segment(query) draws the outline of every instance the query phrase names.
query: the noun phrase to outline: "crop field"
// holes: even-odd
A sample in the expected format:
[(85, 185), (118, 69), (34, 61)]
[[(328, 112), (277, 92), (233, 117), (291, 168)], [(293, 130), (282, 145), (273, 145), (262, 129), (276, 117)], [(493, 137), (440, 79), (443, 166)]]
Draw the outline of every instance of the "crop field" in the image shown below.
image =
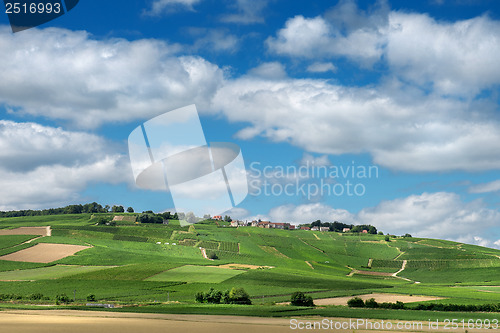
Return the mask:
[[(484, 304), (500, 302), (500, 251), (481, 247), (440, 240), (396, 237), (387, 242), (383, 235), (342, 234), (330, 232), (266, 229), (247, 227), (231, 228), (225, 223), (208, 220), (194, 225), (183, 226), (179, 221), (171, 220), (168, 225), (158, 224), (136, 224), (132, 218), (116, 218), (116, 226), (96, 225), (95, 221), (99, 214), (68, 215), (0, 218), (0, 230), (7, 231), (23, 227), (51, 227), (51, 236), (23, 235), (0, 235), (0, 294), (13, 298), (0, 306), (11, 306), (33, 302), (54, 304), (56, 295), (63, 294), (76, 298), (73, 307), (84, 306), (87, 295), (92, 294), (98, 303), (112, 303), (126, 306), (127, 311), (201, 313), (216, 314), (225, 310), (228, 314), (285, 316), (287, 312), (296, 315), (370, 315), (360, 310), (334, 305), (344, 303), (346, 299), (319, 300), (341, 297), (349, 298), (355, 295), (392, 294), (391, 301), (401, 300), (422, 303)], [(228, 305), (218, 307), (195, 303), (195, 293), (208, 291), (210, 287), (223, 291), (235, 287), (244, 288), (255, 305), (243, 309)], [(290, 295), (298, 290), (307, 293), (326, 308), (304, 308), (272, 304), (290, 301)], [(394, 318), (409, 316), (412, 311), (384, 311)], [(216, 260), (204, 259), (201, 248), (216, 255)], [(31, 301), (29, 296), (41, 292), (46, 301)], [(367, 274), (350, 274), (360, 270)], [(390, 276), (399, 270), (398, 277)]]
[(79, 251), (84, 250), (91, 247), (86, 246), (63, 244), (58, 244), (40, 243), (36, 245), (13, 253), (11, 253), (0, 257), (0, 260), (17, 261), (28, 262), (47, 263), (55, 261), (72, 255)]
[(146, 279), (146, 281), (175, 281), (201, 283), (219, 283), (238, 275), (245, 273), (245, 270), (232, 270), (215, 267), (199, 266), (187, 265), (184, 266), (168, 270), (155, 275)]
[(106, 266), (84, 266), (62, 265), (53, 266), (38, 268), (31, 269), (19, 270), (0, 272), (0, 281), (20, 281), (29, 280), (27, 281), (50, 279), (55, 279), (59, 278), (73, 275), (86, 272), (90, 272), (110, 268)]

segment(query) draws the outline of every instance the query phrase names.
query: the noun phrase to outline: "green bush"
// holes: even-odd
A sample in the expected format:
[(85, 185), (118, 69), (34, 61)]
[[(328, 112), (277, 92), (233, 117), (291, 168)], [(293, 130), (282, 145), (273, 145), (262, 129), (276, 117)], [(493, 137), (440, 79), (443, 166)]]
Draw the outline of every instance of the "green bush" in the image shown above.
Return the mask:
[(88, 302), (95, 302), (96, 300), (96, 296), (93, 294), (88, 294), (86, 298)]
[(247, 292), (242, 288), (237, 288), (233, 287), (229, 293), (229, 300), (231, 304), (245, 304), (250, 305), (251, 301)]
[(349, 307), (364, 307), (365, 305), (364, 301), (360, 298), (359, 297), (355, 297), (351, 299), (347, 301), (347, 303)]
[(379, 306), (379, 305), (375, 300), (374, 298), (371, 298), (365, 301), (365, 307), (370, 308), (378, 308)]
[(70, 299), (67, 295), (63, 293), (64, 294), (58, 294), (55, 299), (57, 304), (65, 303), (66, 304), (71, 302), (74, 301)]
[(208, 252), (210, 253), (206, 256), (210, 259), (215, 260), (219, 259), (216, 253), (214, 252)]
[(43, 294), (39, 293), (33, 293), (28, 296), (28, 299), (33, 300), (42, 300), (44, 298)]
[(300, 306), (314, 306), (314, 303), (312, 297), (306, 295), (302, 292), (298, 291), (291, 295), (291, 305)]

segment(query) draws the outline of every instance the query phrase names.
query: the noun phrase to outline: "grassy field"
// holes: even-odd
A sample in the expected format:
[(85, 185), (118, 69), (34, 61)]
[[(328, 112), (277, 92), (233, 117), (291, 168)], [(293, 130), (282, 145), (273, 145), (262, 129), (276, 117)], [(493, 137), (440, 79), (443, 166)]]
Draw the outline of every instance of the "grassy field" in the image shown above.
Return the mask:
[[(396, 319), (423, 318), (449, 318), (449, 315), (424, 311), (378, 310), (352, 309), (340, 306), (328, 306), (324, 308), (306, 308), (272, 305), (276, 302), (289, 301), (292, 292), (304, 291), (315, 299), (366, 294), (374, 292), (436, 296), (445, 298), (435, 302), (461, 304), (500, 303), (500, 251), (481, 247), (440, 240), (413, 238), (393, 238), (388, 243), (383, 235), (340, 234), (332, 232), (294, 231), (246, 227), (232, 228), (220, 222), (208, 221), (189, 226), (174, 221), (167, 225), (136, 224), (129, 221), (119, 221), (117, 226), (98, 226), (90, 214), (0, 218), (0, 228), (11, 228), (25, 226), (52, 226), (52, 236), (39, 238), (28, 244), (21, 244), (37, 236), (0, 236), (0, 256), (40, 243), (71, 244), (91, 247), (68, 257), (46, 264), (0, 260), (0, 293), (19, 296), (18, 300), (11, 300), (1, 306), (18, 307), (30, 302), (28, 295), (41, 292), (53, 305), (56, 295), (64, 293), (77, 299), (71, 306), (78, 307), (85, 303), (87, 295), (94, 294), (97, 302), (108, 302), (126, 305), (121, 311), (278, 316), (309, 315)], [(249, 307), (241, 306), (196, 304), (193, 296), (212, 287), (220, 291), (242, 286), (249, 294), (254, 305)], [(408, 280), (390, 276), (349, 275), (352, 269), (393, 273), (401, 269), (404, 261), (407, 267), (397, 275)], [(241, 264), (261, 266), (257, 269), (244, 268), (230, 269), (211, 267), (226, 264)], [(200, 246), (216, 254), (219, 259), (212, 261), (203, 258)], [(474, 313), (473, 319), (484, 315)]]

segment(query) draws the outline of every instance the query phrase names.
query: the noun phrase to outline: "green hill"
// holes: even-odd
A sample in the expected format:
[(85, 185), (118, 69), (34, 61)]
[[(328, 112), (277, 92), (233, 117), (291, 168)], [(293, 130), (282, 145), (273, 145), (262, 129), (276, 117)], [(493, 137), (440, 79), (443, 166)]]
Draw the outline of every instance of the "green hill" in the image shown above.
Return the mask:
[[(353, 234), (298, 230), (283, 230), (246, 227), (233, 228), (207, 220), (191, 226), (182, 226), (178, 223), (162, 224), (135, 224), (125, 221), (115, 226), (95, 225), (96, 216), (87, 214), (0, 218), (0, 230), (31, 226), (51, 226), (52, 236), (32, 239), (36, 236), (0, 235), (0, 256), (45, 243), (84, 245), (92, 247), (54, 262), (40, 263), (0, 260), (0, 300), (23, 302), (52, 302), (58, 294), (76, 295), (77, 303), (85, 304), (87, 295), (94, 294), (97, 302), (112, 302), (118, 304), (145, 304), (171, 301), (180, 302), (165, 312), (172, 311), (181, 304), (190, 309), (184, 311), (199, 313), (199, 305), (195, 305), (194, 294), (212, 287), (221, 291), (241, 286), (249, 293), (254, 304), (270, 305), (276, 302), (289, 301), (291, 294), (296, 291), (308, 292), (314, 299), (365, 294), (374, 292), (436, 296), (446, 299), (435, 301), (459, 304), (480, 304), (498, 302), (500, 298), (500, 251), (447, 241), (416, 238), (393, 238), (388, 243), (383, 235)], [(208, 260), (202, 256), (203, 248), (206, 253), (217, 256), (218, 260)], [(45, 299), (30, 299), (35, 293), (42, 293)], [(284, 307), (272, 307), (272, 312)]]

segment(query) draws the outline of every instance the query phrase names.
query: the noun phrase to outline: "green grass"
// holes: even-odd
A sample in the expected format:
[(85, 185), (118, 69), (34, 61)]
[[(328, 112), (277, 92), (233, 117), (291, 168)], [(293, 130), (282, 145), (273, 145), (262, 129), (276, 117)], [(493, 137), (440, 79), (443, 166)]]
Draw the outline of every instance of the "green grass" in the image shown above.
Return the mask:
[[(289, 300), (291, 294), (296, 291), (308, 292), (315, 298), (353, 295), (377, 292), (438, 296), (447, 298), (438, 302), (462, 304), (481, 304), (498, 302), (498, 294), (500, 260), (493, 256), (500, 256), (500, 251), (447, 241), (416, 238), (391, 238), (391, 242), (384, 242), (384, 236), (322, 232), (276, 230), (247, 227), (238, 228), (220, 227), (210, 220), (183, 228), (177, 221), (166, 225), (127, 224), (115, 226), (97, 226), (88, 214), (0, 219), (0, 228), (52, 225), (53, 236), (38, 239), (32, 243), (54, 243), (88, 245), (93, 247), (56, 262), (56, 265), (0, 261), (0, 273), (7, 277), (22, 278), (36, 281), (0, 281), (0, 293), (14, 293), (25, 296), (41, 291), (50, 298), (61, 293), (71, 295), (77, 289), (77, 298), (83, 300), (87, 294), (94, 293), (99, 301), (145, 304), (151, 302), (179, 301), (183, 304), (165, 306), (161, 305), (140, 307), (138, 311), (178, 313), (211, 313), (263, 315), (267, 316), (316, 315), (376, 317), (391, 316), (411, 317), (430, 316), (427, 311), (371, 311), (333, 307), (310, 309), (293, 307), (267, 306), (273, 302)], [(233, 287), (243, 287), (257, 304), (265, 304), (257, 307), (212, 306), (195, 304), (194, 298), (195, 292), (206, 291), (211, 287), (221, 290), (229, 290)], [(395, 272), (407, 260), (407, 267), (400, 275), (422, 283), (418, 284), (395, 278), (355, 275), (347, 278), (350, 268), (365, 269), (372, 258), (372, 271)], [(6, 254), (30, 246), (18, 244), (34, 236), (24, 236), (15, 238), (0, 238), (0, 254)], [(229, 263), (249, 264), (275, 267), (270, 269), (242, 270), (231, 270), (208, 266)], [(203, 258), (198, 245), (216, 253), (220, 260), (210, 261)]]
[(0, 235), (0, 250), (14, 246), (30, 240), (40, 236), (32, 235)]
[(84, 272), (88, 272), (110, 268), (105, 266), (84, 266), (56, 265), (53, 266), (38, 268), (19, 270), (0, 272), (0, 280), (7, 281), (24, 281), (22, 280), (28, 281), (50, 279), (55, 279), (72, 275)]
[(168, 270), (150, 277), (145, 280), (148, 281), (178, 281), (200, 283), (219, 283), (246, 272), (243, 270), (238, 270), (219, 268), (215, 267), (197, 266), (187, 265), (184, 266)]

